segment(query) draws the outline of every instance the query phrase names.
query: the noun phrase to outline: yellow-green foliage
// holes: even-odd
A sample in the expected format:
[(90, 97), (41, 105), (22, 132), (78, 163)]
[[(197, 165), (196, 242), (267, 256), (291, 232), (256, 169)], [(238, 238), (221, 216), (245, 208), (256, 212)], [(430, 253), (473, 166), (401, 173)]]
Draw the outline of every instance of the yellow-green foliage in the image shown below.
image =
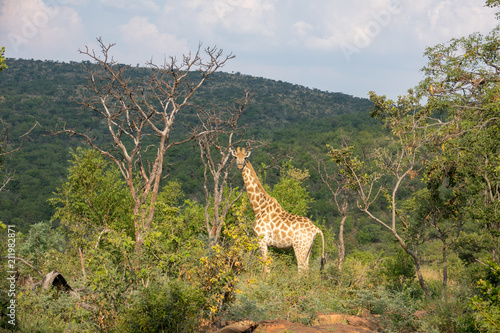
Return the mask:
[(234, 212), (237, 223), (224, 228), (223, 235), (220, 242), (212, 246), (206, 255), (200, 258), (200, 265), (189, 273), (191, 281), (196, 282), (205, 295), (206, 308), (209, 312), (210, 317), (214, 319), (223, 311), (226, 306), (234, 300), (234, 295), (240, 291), (235, 287), (239, 280), (239, 275), (246, 270), (247, 253), (254, 251), (257, 247), (256, 239), (248, 234), (244, 225), (243, 212), (245, 208), (242, 204)]
[(480, 327), (487, 332), (496, 332), (500, 331), (500, 266), (494, 262), (488, 264), (488, 275), (484, 279), (480, 279), (477, 282), (477, 287), (480, 291), (481, 295), (475, 296), (470, 300), (470, 304), (475, 313), (476, 320), (477, 320)]

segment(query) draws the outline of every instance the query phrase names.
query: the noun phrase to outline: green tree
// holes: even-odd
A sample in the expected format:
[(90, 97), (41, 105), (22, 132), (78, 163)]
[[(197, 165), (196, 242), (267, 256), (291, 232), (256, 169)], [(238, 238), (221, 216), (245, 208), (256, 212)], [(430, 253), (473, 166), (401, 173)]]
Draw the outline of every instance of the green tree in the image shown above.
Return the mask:
[(42, 264), (44, 264), (44, 259), (49, 251), (54, 251), (63, 252), (65, 248), (65, 236), (62, 231), (54, 228), (50, 222), (42, 221), (31, 226), (27, 234), (23, 238), (20, 246), (19, 247), (20, 256), (30, 262), (36, 267), (38, 267)]
[(486, 265), (488, 269), (486, 276), (478, 280), (477, 284), (480, 294), (472, 298), (470, 303), (472, 308), (475, 310), (475, 317), (479, 324), (478, 326), (482, 328), (486, 332), (498, 332), (500, 329), (500, 266), (495, 263), (488, 263)]
[(441, 167), (441, 173), (445, 173), (451, 160), (454, 164), (454, 171), (462, 185), (456, 190), (468, 198), (464, 214), (483, 230), (493, 260), (500, 264), (500, 212), (498, 208), (500, 204), (500, 159), (499, 152), (500, 132), (499, 128), (500, 112), (498, 101), (500, 96), (500, 80), (498, 69), (500, 65), (499, 44), (500, 32), (496, 29), (485, 36), (477, 33), (429, 48), (425, 51), (430, 63), (423, 69), (427, 77), (418, 86), (419, 93), (428, 99), (425, 109), (434, 128), (429, 135), (429, 148), (436, 152), (433, 156), (433, 164)]
[[(326, 164), (323, 159), (318, 159), (318, 165), (316, 170), (324, 184), (325, 184), (333, 198), (334, 199), (329, 202), (336, 207), (341, 216), (338, 237), (338, 269), (342, 270), (345, 254), (344, 231), (345, 222), (347, 218), (349, 209), (349, 204), (353, 197), (355, 192), (350, 183), (348, 177), (349, 173), (345, 171), (345, 167), (341, 161), (339, 164), (334, 163)], [(348, 149), (346, 140), (342, 138), (344, 149)]]
[(124, 231), (130, 236), (134, 235), (133, 225), (132, 202), (125, 183), (121, 178), (119, 172), (116, 167), (105, 160), (98, 151), (88, 149), (78, 148), (76, 152), (72, 152), (71, 164), (67, 181), (56, 191), (55, 197), (50, 199), (51, 203), (56, 206), (56, 211), (53, 217), (54, 220), (59, 220), (62, 225), (67, 227), (73, 234), (72, 239), (78, 247), (85, 248), (89, 247), (91, 242), (94, 247), (95, 242), (99, 242), (101, 236), (105, 233), (114, 231), (119, 232)]
[[(338, 148), (330, 147), (330, 155), (335, 163), (341, 168), (350, 186), (357, 191), (359, 199), (358, 204), (359, 209), (390, 232), (404, 251), (409, 254), (414, 262), (419, 283), (428, 298), (430, 298), (430, 293), (421, 272), (421, 263), (416, 246), (405, 234), (409, 227), (401, 218), (401, 204), (405, 197), (411, 194), (404, 190), (412, 186), (425, 160), (425, 131), (420, 129), (424, 117), (416, 95), (412, 91), (406, 96), (400, 96), (397, 101), (388, 100), (385, 96), (378, 96), (370, 91), (370, 98), (374, 104), (371, 115), (382, 120), (385, 126), (390, 129), (393, 135), (384, 146), (373, 150), (368, 156), (371, 161), (366, 162), (353, 155), (353, 149), (348, 147)], [(381, 194), (385, 198), (387, 205), (381, 211), (375, 208)]]
[[(477, 33), (428, 48), (425, 53), (429, 60), (423, 71), (426, 77), (417, 87), (394, 101), (370, 92), (370, 99), (374, 103), (372, 116), (380, 118), (391, 131), (399, 148), (391, 152), (378, 151), (379, 170), (386, 169), (391, 175), (392, 192), (386, 194), (390, 207), (390, 224), (370, 212), (369, 205), (374, 202), (370, 196), (373, 182), (369, 175), (365, 177), (354, 163), (350, 171), (360, 193), (362, 204), (361, 209), (391, 231), (405, 251), (414, 258), (420, 283), (424, 286), (419, 273), (418, 259), (405, 244), (411, 239), (410, 233), (428, 217), (428, 224), (423, 228), (434, 228), (446, 248), (449, 244), (452, 229), (458, 230), (464, 219), (472, 220), (483, 232), (483, 244), (487, 244), (490, 258), (499, 263), (500, 213), (498, 209), (500, 202), (500, 159), (498, 153), (500, 138), (499, 124), (500, 118), (499, 104), (500, 90), (498, 71), (500, 64), (499, 30), (495, 29), (486, 36)], [(424, 179), (429, 192), (418, 192), (414, 199), (419, 202), (420, 220), (411, 225), (396, 202), (404, 197), (401, 189), (402, 181), (418, 176), (422, 167), (426, 167), (427, 175)], [(341, 156), (338, 151), (332, 151), (335, 158)], [(405, 232), (399, 234), (397, 228)]]
[(453, 186), (453, 175), (449, 178), (445, 177), (441, 174), (436, 174), (432, 173), (423, 178), (427, 183), (427, 187), (416, 191), (408, 201), (403, 203), (403, 209), (401, 215), (409, 227), (407, 233), (414, 243), (423, 242), (436, 239), (440, 241), (442, 245), (442, 270), (443, 278), (442, 282), (443, 290), (443, 296), (446, 296), (446, 289), (448, 281), (448, 252), (450, 248), (459, 238), (465, 222), (462, 212), (462, 208), (465, 203), (464, 197)]
[(148, 258), (151, 262), (156, 262), (156, 269), (163, 274), (166, 273), (172, 276), (182, 276), (191, 267), (205, 247), (204, 228), (204, 210), (201, 204), (189, 199), (185, 199), (179, 182), (170, 181), (163, 188), (158, 197), (155, 218), (152, 224), (152, 228), (145, 238), (143, 250), (143, 255)]
[(310, 205), (314, 200), (309, 194), (303, 183), (309, 176), (309, 170), (302, 170), (295, 167), (291, 164), (291, 160), (287, 162), (283, 163), (281, 169), (281, 176), (279, 182), (273, 186), (273, 189), (268, 192), (271, 197), (275, 198), (286, 211), (292, 214), (302, 216), (306, 216)]

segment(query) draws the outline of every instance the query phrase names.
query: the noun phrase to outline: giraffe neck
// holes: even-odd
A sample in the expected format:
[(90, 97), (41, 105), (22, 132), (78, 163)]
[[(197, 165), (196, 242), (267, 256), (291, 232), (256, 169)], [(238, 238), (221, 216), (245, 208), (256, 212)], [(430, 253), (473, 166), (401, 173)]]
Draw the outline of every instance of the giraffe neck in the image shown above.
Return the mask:
[(250, 162), (246, 161), (242, 173), (243, 179), (245, 184), (249, 199), (253, 209), (256, 216), (262, 211), (266, 201), (270, 200), (271, 198), (267, 193), (261, 184)]

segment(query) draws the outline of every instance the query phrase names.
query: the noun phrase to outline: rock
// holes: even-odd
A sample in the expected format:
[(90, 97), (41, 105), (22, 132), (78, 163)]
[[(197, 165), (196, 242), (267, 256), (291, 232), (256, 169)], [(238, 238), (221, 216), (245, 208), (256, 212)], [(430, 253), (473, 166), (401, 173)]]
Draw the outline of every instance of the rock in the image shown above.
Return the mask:
[(374, 333), (377, 332), (368, 327), (374, 327), (377, 325), (367, 319), (339, 314), (331, 314), (327, 315), (320, 315), (315, 325), (310, 327), (299, 323), (295, 323), (285, 320), (281, 320), (263, 321), (259, 323), (254, 323), (250, 321), (246, 321), (234, 323), (212, 333), (245, 333), (249, 332), (260, 333), (282, 333), (286, 332), (303, 333), (320, 333), (325, 332), (348, 333)]
[(295, 333), (312, 333), (323, 332), (311, 327), (305, 325), (297, 323), (293, 323), (285, 320), (274, 320), (272, 321), (267, 321), (261, 322), (257, 328), (254, 332), (257, 333), (274, 333), (289, 332), (291, 331)]
[(243, 321), (235, 323), (234, 323), (224, 327), (218, 330), (213, 332), (214, 333), (245, 333), (254, 332), (255, 328), (259, 325), (258, 324), (251, 321)]

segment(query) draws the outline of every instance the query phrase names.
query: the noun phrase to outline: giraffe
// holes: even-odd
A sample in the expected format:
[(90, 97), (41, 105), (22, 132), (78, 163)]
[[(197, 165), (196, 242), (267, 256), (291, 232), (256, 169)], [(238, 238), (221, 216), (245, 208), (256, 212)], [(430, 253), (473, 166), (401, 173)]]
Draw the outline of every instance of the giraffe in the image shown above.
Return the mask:
[(308, 265), (311, 251), (314, 240), (317, 234), (320, 234), (322, 239), (322, 251), (321, 266), (320, 270), (323, 270), (326, 260), (324, 250), (324, 237), (322, 231), (311, 222), (308, 218), (291, 214), (283, 209), (276, 199), (270, 196), (265, 190), (261, 184), (251, 164), (247, 159), (250, 155), (251, 151), (245, 151), (245, 148), (238, 147), (236, 152), (231, 151), (232, 155), (236, 157), (237, 168), (241, 170), (248, 196), (255, 215), (255, 219), (254, 232), (258, 238), (259, 247), (264, 261), (267, 261), (268, 246), (280, 248), (288, 248), (293, 247), (295, 255), (297, 260), (299, 272), (308, 270)]

